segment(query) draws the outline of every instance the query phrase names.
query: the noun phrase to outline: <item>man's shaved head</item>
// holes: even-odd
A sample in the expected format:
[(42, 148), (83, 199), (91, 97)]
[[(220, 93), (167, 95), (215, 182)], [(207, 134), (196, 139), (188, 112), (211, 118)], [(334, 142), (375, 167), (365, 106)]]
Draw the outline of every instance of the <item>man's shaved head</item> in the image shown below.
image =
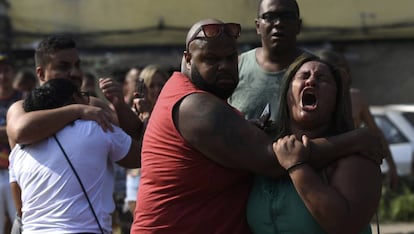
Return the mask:
[(240, 33), (240, 25), (235, 23), (225, 23), (216, 19), (205, 19), (195, 23), (190, 29), (187, 35), (186, 42), (186, 51), (184, 51), (184, 57), (182, 61), (182, 71), (191, 81), (195, 86), (214, 95), (223, 100), (227, 99), (235, 89), (238, 83), (238, 60), (237, 39)]

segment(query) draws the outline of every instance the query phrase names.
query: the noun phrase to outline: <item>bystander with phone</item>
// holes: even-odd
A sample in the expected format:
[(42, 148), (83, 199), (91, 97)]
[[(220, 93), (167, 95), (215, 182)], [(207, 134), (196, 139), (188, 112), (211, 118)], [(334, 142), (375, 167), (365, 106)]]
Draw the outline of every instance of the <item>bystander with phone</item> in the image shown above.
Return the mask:
[[(144, 125), (141, 137), (144, 135), (145, 129), (153, 108), (164, 85), (169, 77), (167, 73), (160, 66), (156, 65), (148, 65), (141, 71), (139, 80), (137, 82), (136, 88), (134, 94), (133, 104), (133, 108), (136, 112), (140, 121), (142, 121)], [(125, 201), (128, 205), (129, 210), (133, 215), (135, 208), (136, 204), (137, 194), (140, 177), (140, 173), (139, 169), (133, 169), (127, 171), (126, 188), (126, 197)]]

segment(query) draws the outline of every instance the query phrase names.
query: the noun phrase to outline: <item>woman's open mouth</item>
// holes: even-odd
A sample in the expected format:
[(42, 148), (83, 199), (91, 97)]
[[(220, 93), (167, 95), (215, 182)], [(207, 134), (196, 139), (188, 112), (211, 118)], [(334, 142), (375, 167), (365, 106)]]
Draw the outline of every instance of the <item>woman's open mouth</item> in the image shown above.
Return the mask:
[(316, 109), (317, 107), (317, 96), (312, 88), (305, 88), (302, 93), (301, 105), (304, 111), (312, 111)]

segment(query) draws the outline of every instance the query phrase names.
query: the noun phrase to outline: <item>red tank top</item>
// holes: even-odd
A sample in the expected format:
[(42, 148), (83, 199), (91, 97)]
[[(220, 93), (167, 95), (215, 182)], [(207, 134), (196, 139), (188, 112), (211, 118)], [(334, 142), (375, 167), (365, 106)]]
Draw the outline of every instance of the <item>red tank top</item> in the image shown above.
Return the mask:
[(250, 233), (246, 220), (246, 204), (251, 182), (249, 173), (223, 167), (205, 157), (185, 141), (174, 126), (172, 115), (172, 110), (175, 104), (189, 94), (203, 91), (198, 89), (181, 73), (175, 72), (164, 87), (155, 106), (148, 124), (143, 141), (141, 179), (138, 192), (134, 221), (131, 230), (131, 234), (144, 233), (237, 233)]

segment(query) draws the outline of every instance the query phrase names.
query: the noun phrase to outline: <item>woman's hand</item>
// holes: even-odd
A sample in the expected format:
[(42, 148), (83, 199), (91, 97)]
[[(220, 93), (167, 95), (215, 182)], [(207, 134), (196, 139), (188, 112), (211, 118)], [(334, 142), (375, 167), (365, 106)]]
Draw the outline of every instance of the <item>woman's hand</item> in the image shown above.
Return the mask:
[(308, 144), (309, 139), (304, 135), (302, 137), (302, 142), (297, 139), (294, 135), (289, 135), (291, 136), (286, 136), (277, 140), (273, 145), (273, 149), (281, 166), (287, 169), (291, 168), (292, 166), (301, 162), (306, 162), (309, 160), (310, 150)]

